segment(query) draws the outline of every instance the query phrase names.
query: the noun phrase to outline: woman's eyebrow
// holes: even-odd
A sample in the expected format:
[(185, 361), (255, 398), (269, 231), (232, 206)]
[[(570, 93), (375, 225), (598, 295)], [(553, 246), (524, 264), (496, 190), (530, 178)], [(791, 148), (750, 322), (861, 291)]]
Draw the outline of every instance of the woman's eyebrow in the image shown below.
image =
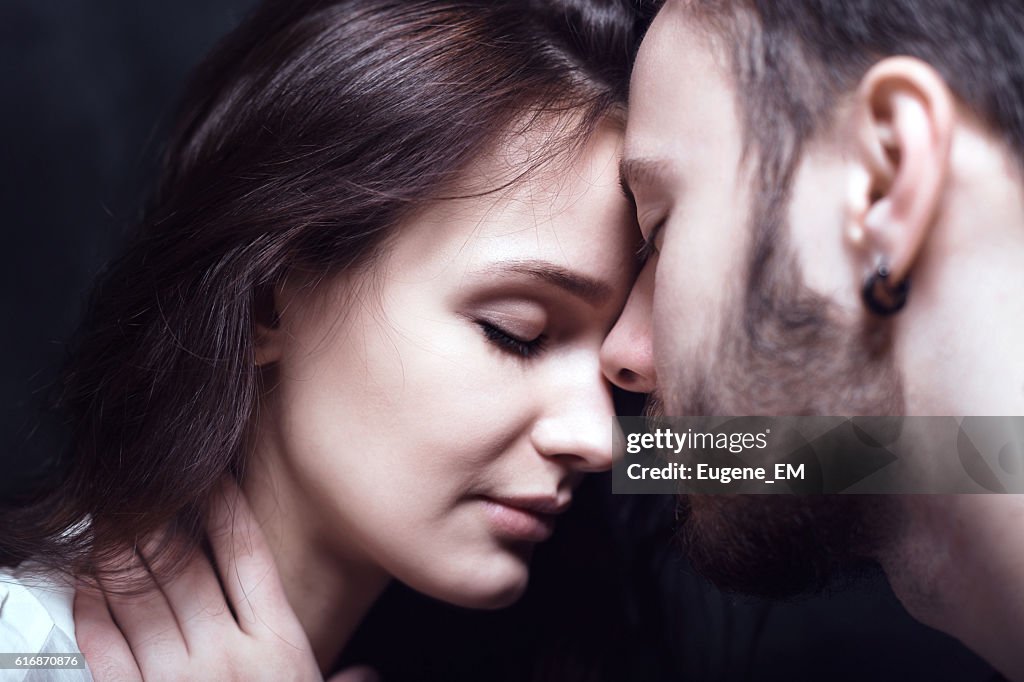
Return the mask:
[(498, 263), (484, 269), (480, 274), (487, 275), (524, 275), (554, 286), (596, 307), (610, 299), (614, 291), (614, 287), (607, 283), (548, 261), (540, 260), (517, 260)]

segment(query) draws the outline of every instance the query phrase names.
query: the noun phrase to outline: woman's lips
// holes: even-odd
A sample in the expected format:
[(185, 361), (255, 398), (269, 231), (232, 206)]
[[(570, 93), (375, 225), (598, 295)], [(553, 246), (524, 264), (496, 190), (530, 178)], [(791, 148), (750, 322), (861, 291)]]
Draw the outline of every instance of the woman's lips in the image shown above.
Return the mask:
[(568, 507), (568, 503), (559, 503), (553, 498), (505, 498), (483, 497), (484, 509), (492, 528), (499, 536), (512, 540), (535, 542), (541, 542), (548, 539), (553, 534), (556, 516)]

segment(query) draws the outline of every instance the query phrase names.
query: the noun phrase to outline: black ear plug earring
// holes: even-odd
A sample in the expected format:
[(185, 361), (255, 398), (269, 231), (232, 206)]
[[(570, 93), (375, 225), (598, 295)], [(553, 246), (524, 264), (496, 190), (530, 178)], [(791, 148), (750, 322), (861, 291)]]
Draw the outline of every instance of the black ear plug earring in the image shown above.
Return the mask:
[(870, 311), (879, 316), (890, 316), (900, 311), (906, 303), (910, 285), (909, 277), (904, 278), (901, 282), (893, 284), (888, 281), (891, 271), (885, 262), (881, 261), (875, 270), (866, 278), (861, 292), (863, 302)]

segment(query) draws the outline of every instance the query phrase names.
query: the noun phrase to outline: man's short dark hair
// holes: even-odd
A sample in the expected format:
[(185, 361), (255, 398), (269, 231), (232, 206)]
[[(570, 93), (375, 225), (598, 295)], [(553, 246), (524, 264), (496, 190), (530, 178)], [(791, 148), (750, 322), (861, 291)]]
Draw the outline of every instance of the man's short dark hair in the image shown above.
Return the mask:
[(748, 143), (752, 143), (760, 158), (761, 182), (775, 191), (788, 187), (803, 144), (829, 123), (835, 106), (844, 94), (851, 92), (872, 64), (888, 56), (905, 55), (920, 58), (938, 71), (961, 102), (1002, 139), (1024, 167), (1024, 4), (1017, 0), (713, 0), (691, 0), (688, 10), (731, 44), (731, 56)]

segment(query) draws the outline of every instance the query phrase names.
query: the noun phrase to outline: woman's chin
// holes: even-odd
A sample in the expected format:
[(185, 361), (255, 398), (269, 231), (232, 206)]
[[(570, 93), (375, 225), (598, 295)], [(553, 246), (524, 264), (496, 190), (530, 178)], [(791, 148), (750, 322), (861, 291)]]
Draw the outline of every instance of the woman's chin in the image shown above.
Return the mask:
[(476, 562), (449, 571), (443, 580), (431, 586), (410, 586), (435, 598), (463, 608), (490, 610), (504, 608), (516, 602), (524, 593), (527, 587), (529, 576), (529, 566), (522, 558), (511, 556), (490, 558), (483, 566)]
[(525, 592), (527, 583), (525, 579), (518, 583), (498, 586), (494, 585), (480, 586), (466, 586), (458, 592), (443, 597), (444, 601), (464, 608), (486, 610), (493, 610), (508, 607), (520, 599)]

